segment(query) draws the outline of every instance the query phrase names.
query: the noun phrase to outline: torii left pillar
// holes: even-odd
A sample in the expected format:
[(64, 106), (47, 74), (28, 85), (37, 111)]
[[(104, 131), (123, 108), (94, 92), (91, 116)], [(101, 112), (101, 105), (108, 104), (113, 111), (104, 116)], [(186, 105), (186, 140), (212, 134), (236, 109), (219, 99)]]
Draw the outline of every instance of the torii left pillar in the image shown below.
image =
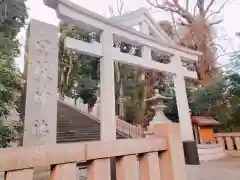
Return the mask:
[(57, 94), (58, 72), (58, 27), (35, 20), (31, 20), (28, 28), (26, 45), (25, 64), (25, 68), (24, 72), (26, 81), (27, 79), (26, 90), (25, 112), (24, 129), (23, 146), (28, 146), (52, 144), (56, 144), (57, 116)]

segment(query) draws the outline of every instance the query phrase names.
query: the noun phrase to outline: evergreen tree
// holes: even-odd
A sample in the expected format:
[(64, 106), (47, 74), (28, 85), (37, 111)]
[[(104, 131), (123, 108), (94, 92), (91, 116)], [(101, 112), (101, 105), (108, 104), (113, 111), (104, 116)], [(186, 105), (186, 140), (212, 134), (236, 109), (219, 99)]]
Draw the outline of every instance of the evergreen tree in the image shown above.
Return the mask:
[(16, 37), (22, 26), (24, 26), (27, 15), (26, 8), (24, 0), (0, 0), (0, 13), (1, 11), (0, 18), (0, 147), (6, 147), (11, 139), (11, 129), (3, 124), (7, 117), (9, 112), (8, 113), (9, 108), (16, 108), (18, 97), (20, 93), (23, 83), (22, 75), (21, 74), (15, 63), (15, 59), (19, 54), (19, 49), (20, 45), (18, 40)]
[(67, 37), (71, 37), (75, 39), (82, 40), (89, 43), (97, 39), (96, 34), (89, 32), (83, 30), (75, 26), (61, 22), (60, 25), (59, 56), (59, 90), (62, 96), (66, 96), (71, 97), (76, 99), (80, 98), (83, 99), (84, 103), (88, 104), (92, 106), (94, 105), (97, 99), (96, 92), (98, 88), (99, 80), (99, 59), (97, 58), (71, 51), (64, 48), (64, 41)]

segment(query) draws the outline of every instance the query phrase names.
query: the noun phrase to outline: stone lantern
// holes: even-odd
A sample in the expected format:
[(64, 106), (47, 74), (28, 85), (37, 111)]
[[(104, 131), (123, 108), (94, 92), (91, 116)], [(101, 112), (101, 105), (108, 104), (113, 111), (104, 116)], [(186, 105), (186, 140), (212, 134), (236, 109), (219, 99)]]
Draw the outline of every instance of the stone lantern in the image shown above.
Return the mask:
[(158, 90), (157, 88), (155, 91), (155, 95), (152, 97), (145, 100), (147, 102), (149, 102), (153, 104), (154, 105), (150, 107), (155, 110), (155, 115), (153, 119), (150, 123), (150, 125), (154, 124), (163, 123), (172, 123), (172, 121), (168, 119), (165, 115), (163, 111), (163, 110), (168, 106), (164, 105), (163, 100), (167, 100), (172, 99), (171, 97), (167, 97), (160, 95), (159, 91)]

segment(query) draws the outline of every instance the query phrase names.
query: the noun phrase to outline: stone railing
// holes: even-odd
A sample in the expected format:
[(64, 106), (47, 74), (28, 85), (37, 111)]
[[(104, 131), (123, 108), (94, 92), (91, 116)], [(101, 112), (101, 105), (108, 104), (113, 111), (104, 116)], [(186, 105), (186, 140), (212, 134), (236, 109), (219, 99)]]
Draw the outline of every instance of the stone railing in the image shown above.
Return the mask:
[[(88, 109), (88, 105), (83, 103), (83, 100), (81, 99), (76, 100), (68, 97), (65, 97), (63, 101), (67, 104), (74, 107), (88, 115), (93, 117), (97, 119), (99, 122), (100, 118), (100, 101), (99, 99), (91, 110), (90, 112)], [(117, 117), (116, 120), (117, 126), (117, 130), (127, 136), (133, 138), (142, 137), (143, 135), (143, 128), (139, 127), (141, 126), (138, 127), (127, 122)]]
[(139, 137), (143, 137), (144, 133), (144, 129), (140, 126), (138, 127), (131, 124), (125, 121), (118, 118), (117, 119), (117, 130), (128, 136), (128, 137), (135, 138)]
[(215, 138), (218, 144), (220, 144), (226, 149), (224, 150), (232, 151), (237, 150), (235, 151), (240, 151), (240, 132), (234, 132), (232, 133), (217, 133), (215, 134)]
[[(111, 170), (115, 166), (110, 166), (110, 158), (116, 158), (116, 171), (117, 179), (125, 180), (130, 179), (151, 179), (155, 180), (159, 179), (164, 180), (186, 180), (186, 175), (183, 151), (179, 126), (176, 124), (165, 125), (159, 124), (151, 127), (152, 133), (151, 137), (142, 139), (132, 139), (116, 140), (105, 142), (92, 142), (84, 143), (62, 144), (24, 147), (0, 149), (0, 172), (5, 172), (4, 180), (33, 180), (33, 172), (35, 177), (38, 175), (36, 170), (40, 168), (46, 169), (44, 174), (41, 174), (41, 180), (63, 180), (67, 179), (71, 180), (78, 179), (80, 175), (78, 172), (77, 164), (84, 161), (87, 165), (86, 175), (88, 180), (111, 180)], [(47, 172), (49, 171), (47, 167), (50, 167), (50, 173)]]

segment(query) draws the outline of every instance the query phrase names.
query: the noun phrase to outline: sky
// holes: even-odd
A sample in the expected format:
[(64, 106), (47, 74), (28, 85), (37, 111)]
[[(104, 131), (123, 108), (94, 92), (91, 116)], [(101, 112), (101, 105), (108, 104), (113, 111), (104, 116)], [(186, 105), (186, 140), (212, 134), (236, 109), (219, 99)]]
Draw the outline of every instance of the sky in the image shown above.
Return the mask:
[[(225, 8), (223, 9), (221, 17), (217, 17), (225, 19), (221, 24), (216, 27), (219, 35), (221, 37), (217, 42), (222, 46), (225, 51), (230, 52), (234, 50), (237, 46), (240, 41), (235, 35), (236, 32), (240, 32), (240, 21), (236, 22), (236, 18), (240, 17), (240, 13), (239, 9), (240, 5), (240, 0), (232, 0), (233, 2), (225, 6)], [(43, 0), (27, 0), (27, 5), (29, 14), (29, 18), (33, 18), (50, 24), (57, 25), (59, 21), (56, 15), (55, 11), (47, 7), (43, 4)], [(116, 0), (70, 0), (75, 3), (85, 8), (104, 16), (109, 16), (109, 6), (112, 5), (116, 8)], [(145, 4), (145, 0), (124, 0), (124, 6), (123, 11), (128, 12), (132, 10), (135, 10), (141, 7), (145, 7), (149, 8), (149, 6)], [(24, 50), (25, 34), (26, 28), (22, 28), (22, 29), (18, 36), (22, 45), (21, 50), (21, 56), (15, 60), (19, 66), (21, 70), (23, 69), (24, 57)], [(164, 19), (169, 19), (170, 17), (168, 13), (164, 12), (159, 12), (153, 9), (149, 12), (151, 12), (156, 21)], [(220, 6), (224, 0), (216, 0), (220, 3), (216, 6)], [(221, 60), (224, 65), (226, 58), (222, 57)]]

